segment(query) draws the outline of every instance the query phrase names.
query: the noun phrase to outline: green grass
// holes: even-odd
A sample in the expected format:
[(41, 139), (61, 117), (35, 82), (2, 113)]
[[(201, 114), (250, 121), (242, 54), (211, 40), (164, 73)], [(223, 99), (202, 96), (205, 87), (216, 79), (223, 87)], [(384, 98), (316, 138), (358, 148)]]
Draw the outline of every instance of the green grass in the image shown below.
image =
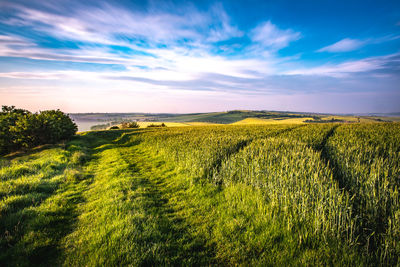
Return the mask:
[(94, 126), (99, 130), (106, 129), (108, 125), (103, 122), (107, 122), (111, 125), (116, 125), (126, 121), (133, 121), (137, 120), (146, 125), (155, 122), (162, 123), (160, 122), (168, 123), (172, 126), (185, 125), (190, 125), (194, 123), (223, 124), (230, 124), (234, 123), (243, 124), (259, 124), (263, 123), (276, 124), (282, 123), (284, 124), (301, 123), (306, 120), (313, 121), (315, 117), (323, 120), (314, 122), (322, 122), (326, 123), (333, 118), (342, 122), (359, 122), (366, 123), (390, 121), (399, 121), (398, 117), (357, 116), (345, 115), (329, 115), (291, 112), (263, 111), (235, 110), (234, 111), (202, 113), (182, 114), (175, 114), (123, 113), (104, 113), (72, 114), (73, 118), (76, 119), (77, 124), (83, 129), (90, 129), (86, 126), (89, 124), (93, 125), (93, 121), (99, 120), (99, 124)]
[(2, 158), (0, 164), (0, 265), (13, 266), (47, 265), (88, 266), (107, 265), (160, 266), (171, 265), (199, 266), (210, 265), (363, 265), (398, 264), (399, 249), (399, 202), (398, 186), (400, 141), (398, 124), (306, 125), (280, 125), (269, 125), (185, 127), (153, 129), (98, 131), (83, 133), (65, 145), (30, 152), (29, 154)]
[(169, 118), (163, 119), (166, 121), (171, 120), (169, 121), (182, 122), (204, 122), (222, 124), (228, 124), (237, 122), (247, 118), (252, 118), (275, 119), (282, 119), (295, 118), (308, 117), (301, 114), (293, 114), (281, 112), (274, 112), (252, 111), (230, 111), (228, 112), (202, 113), (198, 114), (188, 114), (180, 115)]

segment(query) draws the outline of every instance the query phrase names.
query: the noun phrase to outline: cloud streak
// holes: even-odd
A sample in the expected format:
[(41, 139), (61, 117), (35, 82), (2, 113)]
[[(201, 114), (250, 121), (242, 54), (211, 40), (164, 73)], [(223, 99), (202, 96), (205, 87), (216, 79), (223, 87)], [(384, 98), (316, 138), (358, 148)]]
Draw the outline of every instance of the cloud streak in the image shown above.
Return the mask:
[[(369, 84), (377, 85), (379, 81), (393, 91), (395, 87), (387, 81), (398, 78), (399, 52), (375, 56), (340, 58), (340, 54), (348, 55), (365, 47), (398, 40), (398, 34), (392, 33), (380, 38), (346, 38), (318, 50), (314, 47), (308, 51), (302, 50), (310, 34), (299, 26), (285, 27), (268, 17), (255, 21), (245, 27), (226, 11), (220, 2), (200, 9), (193, 4), (141, 8), (128, 8), (120, 3), (104, 2), (89, 2), (84, 4), (80, 2), (59, 2), (62, 4), (10, 2), (3, 1), (0, 16), (0, 56), (5, 59), (0, 65), (0, 92), (12, 92), (8, 88), (22, 87), (29, 83), (38, 88), (41, 83), (44, 88), (62, 88), (61, 92), (69, 92), (66, 86), (70, 86), (70, 91), (78, 94), (84, 90), (94, 91), (98, 88), (112, 94), (107, 88), (113, 88), (115, 93), (134, 92), (147, 96), (161, 94), (185, 95), (189, 93), (231, 96), (233, 98), (252, 95), (264, 96), (321, 93), (355, 90), (366, 84), (357, 79), (364, 74), (376, 79)], [(14, 61), (9, 59), (29, 59), (31, 64), (37, 61), (46, 66), (42, 70), (39, 66), (33, 71), (7, 71), (8, 65)], [(81, 63), (102, 64), (101, 70), (89, 70)], [(313, 57), (326, 58), (318, 62), (304, 60), (303, 55)], [(55, 64), (69, 66), (70, 70), (58, 70)], [(355, 89), (350, 89), (348, 83), (356, 84)], [(74, 69), (70, 63), (76, 63)]]
[(304, 75), (325, 76), (329, 76), (338, 78), (345, 77), (349, 77), (356, 73), (386, 72), (390, 73), (394, 68), (400, 68), (400, 59), (399, 61), (400, 54), (396, 53), (388, 56), (373, 57), (359, 60), (349, 61), (337, 64), (326, 64), (321, 66), (301, 69), (296, 69), (285, 72), (286, 75)]
[(339, 52), (347, 52), (356, 50), (366, 44), (366, 42), (364, 41), (357, 40), (355, 39), (345, 38), (333, 44), (322, 48), (317, 51), (320, 52), (332, 52), (330, 53)]
[(264, 48), (268, 48), (279, 49), (286, 47), (292, 42), (297, 40), (301, 38), (301, 34), (290, 29), (283, 30), (279, 29), (276, 25), (272, 24), (270, 20), (262, 23), (255, 28), (251, 32), (251, 39), (255, 42), (262, 44)]

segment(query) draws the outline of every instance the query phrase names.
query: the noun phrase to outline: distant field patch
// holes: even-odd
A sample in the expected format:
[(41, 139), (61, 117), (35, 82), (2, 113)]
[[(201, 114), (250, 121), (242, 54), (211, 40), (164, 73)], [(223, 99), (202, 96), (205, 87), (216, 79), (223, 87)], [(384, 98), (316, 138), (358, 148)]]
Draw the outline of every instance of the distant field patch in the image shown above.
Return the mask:
[(377, 122), (377, 119), (375, 118), (362, 117), (348, 116), (329, 116), (322, 118), (322, 120), (333, 120), (331, 119), (341, 120), (349, 122), (353, 122), (368, 123)]
[(241, 125), (260, 124), (300, 124), (304, 122), (306, 120), (311, 119), (313, 118), (309, 118), (305, 117), (307, 118), (292, 118), (284, 119), (286, 118), (278, 119), (269, 119), (251, 118), (247, 118), (237, 122), (231, 123), (234, 125)]
[(188, 126), (212, 126), (221, 125), (216, 123), (215, 123), (199, 122), (186, 122), (188, 123), (184, 123)]
[(145, 128), (149, 126), (150, 125), (161, 125), (163, 123), (168, 127), (179, 127), (188, 126), (188, 125), (184, 123), (174, 122), (155, 122), (149, 121), (151, 122), (138, 122), (138, 123), (140, 126), (140, 128)]

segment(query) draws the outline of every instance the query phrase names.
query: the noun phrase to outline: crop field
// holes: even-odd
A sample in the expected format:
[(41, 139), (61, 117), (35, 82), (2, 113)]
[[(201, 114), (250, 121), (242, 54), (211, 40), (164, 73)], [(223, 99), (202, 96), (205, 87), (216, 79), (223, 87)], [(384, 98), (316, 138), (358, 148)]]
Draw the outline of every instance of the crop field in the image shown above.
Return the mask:
[(234, 125), (246, 125), (265, 124), (301, 124), (305, 121), (304, 120), (310, 119), (309, 120), (313, 118), (309, 117), (306, 117), (304, 118), (287, 118), (279, 119), (281, 118), (270, 119), (250, 118), (243, 119), (243, 120), (232, 123)]
[(264, 266), (319, 265), (361, 266), (400, 265), (400, 123), (340, 123), (309, 124), (302, 123), (253, 125), (247, 125), (167, 127), (85, 132), (78, 135), (70, 142), (49, 147), (40, 147), (24, 154), (10, 155), (0, 158), (0, 266), (58, 265), (75, 266), (149, 266), (260, 265)]

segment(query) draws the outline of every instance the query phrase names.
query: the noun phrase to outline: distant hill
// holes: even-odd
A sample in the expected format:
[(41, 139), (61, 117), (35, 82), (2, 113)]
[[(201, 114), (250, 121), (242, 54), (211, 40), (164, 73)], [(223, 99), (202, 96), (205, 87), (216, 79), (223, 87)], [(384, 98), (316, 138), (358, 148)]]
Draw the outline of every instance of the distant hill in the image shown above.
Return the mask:
[[(364, 115), (340, 114), (329, 114), (282, 111), (260, 111), (238, 110), (232, 110), (234, 111), (202, 113), (176, 114), (170, 113), (75, 113), (69, 114), (78, 125), (80, 131), (86, 131), (92, 129), (104, 129), (110, 126), (120, 124), (126, 121), (151, 122), (163, 122), (188, 123), (195, 123), (229, 124), (236, 123), (240, 124), (279, 123), (291, 123), (316, 122), (320, 123), (331, 122), (372, 122), (395, 121), (400, 121), (400, 112), (398, 113), (391, 113), (386, 116), (382, 114), (376, 114), (376, 116), (369, 114)], [(396, 114), (399, 114), (399, 117), (395, 117)]]
[(247, 118), (272, 119), (276, 119), (303, 118), (310, 116), (307, 114), (300, 114), (281, 112), (259, 111), (240, 111), (236, 111), (218, 112), (214, 113), (192, 114), (187, 114), (179, 116), (175, 116), (170, 118), (167, 118), (166, 121), (171, 120), (182, 122), (203, 122), (224, 124), (228, 124), (237, 122), (243, 120)]

